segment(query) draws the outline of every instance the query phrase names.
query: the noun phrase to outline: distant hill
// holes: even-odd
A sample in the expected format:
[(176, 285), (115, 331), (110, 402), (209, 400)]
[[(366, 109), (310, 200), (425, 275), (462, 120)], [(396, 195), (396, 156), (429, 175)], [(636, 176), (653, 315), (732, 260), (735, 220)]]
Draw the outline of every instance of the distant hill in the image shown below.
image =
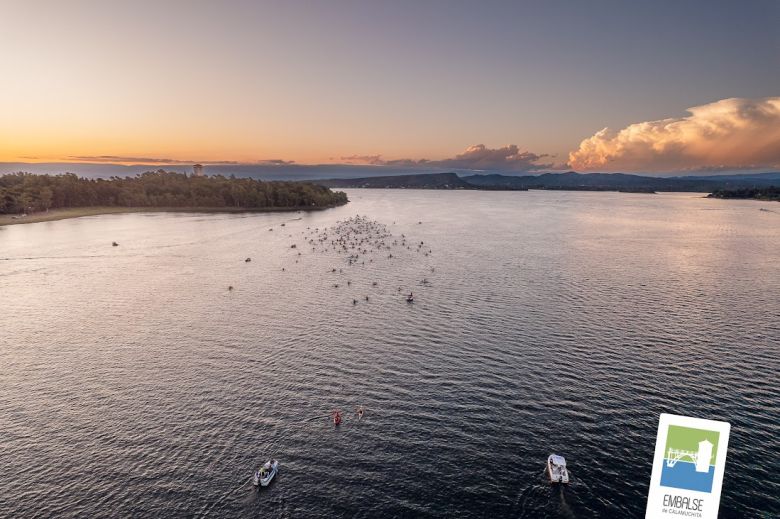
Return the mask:
[(780, 185), (780, 172), (769, 172), (765, 173), (750, 173), (734, 174), (718, 175), (696, 176), (681, 176), (672, 178), (691, 179), (702, 179), (711, 180), (719, 182), (730, 182), (741, 183), (750, 182), (756, 185), (764, 185), (768, 186), (773, 185)]
[(708, 192), (720, 185), (710, 180), (701, 180), (694, 178), (667, 178), (651, 177), (618, 173), (600, 173), (582, 174), (574, 172), (565, 173), (547, 173), (535, 176), (475, 175), (463, 177), (464, 181), (475, 185), (484, 186), (498, 184), (508, 187), (524, 189), (600, 190), (639, 192), (670, 191), (695, 191)]
[(738, 189), (768, 187), (772, 185), (780, 185), (780, 173), (774, 173), (700, 177), (696, 176), (678, 177), (655, 177), (618, 173), (598, 173), (582, 174), (571, 171), (564, 173), (547, 173), (539, 175), (518, 176), (497, 174), (476, 174), (459, 177), (456, 173), (430, 173), (345, 179), (332, 179), (315, 181), (320, 185), (337, 188), (457, 189), (502, 190), (525, 190), (530, 189), (614, 191), (644, 193), (663, 192), (711, 192), (721, 189)]
[(331, 188), (389, 188), (402, 189), (406, 188), (417, 189), (477, 189), (474, 185), (467, 183), (455, 173), (433, 173), (431, 174), (420, 174), (404, 175), (382, 176), (347, 179), (330, 179), (314, 181), (319, 185)]

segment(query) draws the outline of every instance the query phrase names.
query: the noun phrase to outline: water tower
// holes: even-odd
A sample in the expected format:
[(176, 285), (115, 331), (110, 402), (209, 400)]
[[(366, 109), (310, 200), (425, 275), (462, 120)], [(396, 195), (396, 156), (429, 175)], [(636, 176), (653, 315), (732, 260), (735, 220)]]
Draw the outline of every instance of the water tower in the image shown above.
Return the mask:
[(193, 166), (193, 176), (198, 177), (200, 177), (204, 176), (203, 170), (203, 166), (200, 164), (196, 164), (194, 165)]
[(695, 468), (696, 472), (708, 472), (710, 467), (710, 461), (712, 456), (713, 444), (706, 439), (700, 441), (698, 450)]

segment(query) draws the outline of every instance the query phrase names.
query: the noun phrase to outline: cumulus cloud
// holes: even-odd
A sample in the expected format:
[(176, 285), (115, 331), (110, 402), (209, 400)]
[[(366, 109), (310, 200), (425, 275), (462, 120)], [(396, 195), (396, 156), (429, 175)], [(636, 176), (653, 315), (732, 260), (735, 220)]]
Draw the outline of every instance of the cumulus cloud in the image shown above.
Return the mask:
[(551, 164), (536, 164), (539, 160), (549, 155), (539, 155), (529, 152), (521, 152), (516, 144), (510, 145), (495, 149), (491, 149), (482, 144), (478, 144), (468, 148), (462, 153), (451, 159), (446, 159), (439, 162), (441, 166), (446, 167), (465, 169), (485, 170), (530, 171), (551, 167)]
[(633, 171), (662, 172), (700, 170), (780, 168), (780, 96), (759, 99), (731, 98), (688, 109), (690, 116), (635, 123), (617, 132), (606, 128), (581, 142), (578, 149), (569, 154), (569, 163), (572, 168), (583, 171)]
[(545, 154), (541, 155), (521, 150), (515, 144), (493, 149), (481, 144), (468, 147), (464, 152), (453, 157), (440, 160), (422, 159), (405, 159), (385, 160), (379, 155), (356, 155), (341, 157), (341, 160), (351, 163), (356, 163), (400, 167), (424, 167), (475, 170), (488, 170), (522, 172), (536, 171), (550, 168), (553, 164), (541, 164), (537, 161), (550, 156)]

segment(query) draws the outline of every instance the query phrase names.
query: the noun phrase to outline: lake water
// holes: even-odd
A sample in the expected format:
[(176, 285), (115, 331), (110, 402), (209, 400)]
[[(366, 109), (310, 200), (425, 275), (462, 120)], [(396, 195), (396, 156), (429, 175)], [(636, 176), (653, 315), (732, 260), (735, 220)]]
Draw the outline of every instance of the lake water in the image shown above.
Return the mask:
[[(780, 204), (702, 199), (698, 194), (651, 195), (574, 192), (477, 192), (349, 190), (350, 205), (322, 212), (233, 215), (153, 214), (111, 215), (0, 228), (0, 515), (18, 517), (52, 516), (487, 517), (644, 517), (659, 412), (666, 412), (729, 421), (732, 426), (720, 517), (776, 517), (780, 511), (780, 389)], [(403, 234), (411, 246), (369, 254), (350, 267), (344, 253), (313, 251), (305, 236), (358, 213), (385, 224), (396, 240)], [(566, 456), (573, 481), (566, 487), (551, 487), (544, 478), (545, 459), (552, 452)], [(259, 492), (251, 486), (250, 473), (271, 455), (282, 463), (278, 478)], [(335, 429), (328, 413), (343, 409), (345, 422)], [(359, 423), (352, 413), (361, 404), (367, 413)], [(414, 305), (402, 297), (414, 290)]]

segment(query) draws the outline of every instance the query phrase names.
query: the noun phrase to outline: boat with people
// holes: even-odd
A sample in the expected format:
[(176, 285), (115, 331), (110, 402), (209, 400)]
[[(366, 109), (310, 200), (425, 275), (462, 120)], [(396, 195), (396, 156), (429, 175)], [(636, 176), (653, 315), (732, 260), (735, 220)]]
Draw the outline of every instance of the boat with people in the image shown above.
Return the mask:
[(356, 413), (358, 418), (358, 421), (362, 420), (362, 418), (364, 414), (364, 410), (362, 406), (359, 406)]
[(413, 293), (411, 293), (406, 297), (406, 301), (409, 303), (413, 303), (414, 302), (414, 298)]
[(335, 426), (337, 426), (341, 424), (342, 420), (341, 412), (337, 410), (333, 412), (333, 422)]
[(547, 461), (547, 470), (551, 483), (561, 483), (565, 484), (569, 483), (569, 476), (566, 464), (565, 458), (562, 456), (554, 454), (550, 454)]
[(278, 461), (274, 459), (270, 459), (253, 474), (253, 482), (254, 486), (268, 486), (268, 485), (278, 472)]

